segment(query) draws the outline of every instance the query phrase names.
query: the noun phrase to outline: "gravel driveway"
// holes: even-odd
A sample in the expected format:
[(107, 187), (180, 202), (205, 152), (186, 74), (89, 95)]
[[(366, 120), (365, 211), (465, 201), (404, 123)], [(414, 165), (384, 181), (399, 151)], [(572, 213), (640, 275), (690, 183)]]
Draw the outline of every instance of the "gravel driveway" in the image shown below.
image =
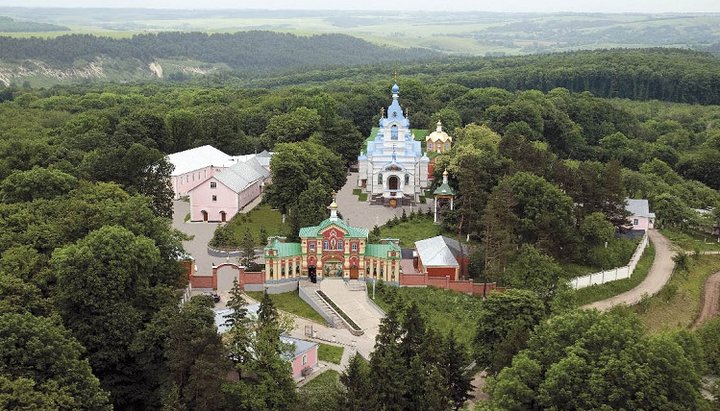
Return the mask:
[(636, 287), (622, 294), (584, 306), (583, 308), (593, 308), (604, 311), (609, 309), (616, 305), (623, 304), (631, 306), (637, 304), (646, 294), (652, 296), (658, 293), (670, 279), (675, 265), (672, 257), (676, 254), (669, 240), (658, 231), (652, 228), (648, 233), (651, 241), (655, 247), (655, 255), (653, 263), (646, 278)]

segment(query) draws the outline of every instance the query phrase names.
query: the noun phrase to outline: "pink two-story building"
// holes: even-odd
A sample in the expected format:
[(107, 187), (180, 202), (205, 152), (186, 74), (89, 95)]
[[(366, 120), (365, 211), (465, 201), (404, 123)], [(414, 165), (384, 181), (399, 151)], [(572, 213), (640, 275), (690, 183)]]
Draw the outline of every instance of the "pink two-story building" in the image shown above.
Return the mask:
[(220, 222), (226, 222), (262, 193), (265, 183), (270, 179), (270, 171), (262, 165), (256, 155), (243, 161), (239, 161), (218, 173), (214, 173), (188, 191), (190, 202), (191, 221)]
[(170, 177), (175, 199), (189, 198), (191, 206), (191, 221), (224, 222), (232, 218), (236, 213), (261, 194), (270, 177), (270, 159), (273, 154), (266, 151), (256, 154), (231, 156), (211, 146), (207, 145), (168, 155), (167, 160), (175, 167)]

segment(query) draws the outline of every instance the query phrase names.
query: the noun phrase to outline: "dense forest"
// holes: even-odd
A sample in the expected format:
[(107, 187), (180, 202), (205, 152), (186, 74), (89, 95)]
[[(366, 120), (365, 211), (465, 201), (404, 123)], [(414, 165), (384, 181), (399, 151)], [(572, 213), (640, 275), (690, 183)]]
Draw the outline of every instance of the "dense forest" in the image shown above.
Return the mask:
[[(239, 325), (227, 340), (217, 336), (209, 300), (195, 299), (179, 308), (177, 291), (186, 285), (177, 260), (183, 236), (170, 228), (172, 207), (165, 154), (209, 144), (233, 155), (273, 149), (273, 181), (266, 201), (295, 215), (294, 225), (308, 224), (324, 215), (329, 193), (341, 185), (347, 165), (356, 159), (362, 143), (391, 97), (388, 74), (368, 72), (367, 81), (339, 80), (325, 84), (267, 88), (214, 87), (169, 83), (59, 86), (47, 89), (3, 88), (0, 109), (0, 343), (0, 371), (0, 409), (20, 404), (27, 409), (212, 409), (273, 410), (300, 403), (290, 385), (276, 337), (281, 328), (272, 305), (265, 300), (257, 329), (245, 325), (242, 314), (232, 320)], [(602, 83), (612, 79), (605, 66), (631, 68), (637, 60), (664, 71), (670, 79), (653, 91), (668, 100), (708, 102), (719, 86), (677, 88), (676, 80), (698, 85), (717, 74), (710, 56), (691, 52), (658, 50), (579, 53), (488, 61), (503, 83), (485, 87), (480, 59), (421, 65), (429, 72), (399, 76), (400, 99), (415, 128), (430, 128), (440, 119), (454, 139), (454, 149), (436, 158), (438, 174), (447, 166), (458, 194), (456, 211), (443, 214), (444, 226), (473, 243), (470, 274), (481, 280), (495, 280), (516, 289), (483, 302), (473, 347), (458, 347), (454, 338), (433, 334), (412, 305), (393, 308), (382, 324), (377, 350), (368, 366), (357, 358), (343, 376), (342, 395), (325, 405), (348, 409), (415, 409), (456, 410), (466, 398), (467, 376), (462, 372), (470, 355), (494, 377), (488, 389), (493, 396), (492, 409), (592, 409), (607, 404), (626, 409), (701, 409), (711, 407), (700, 395), (700, 376), (717, 372), (720, 328), (648, 337), (635, 318), (623, 311), (604, 314), (576, 310), (563, 265), (570, 262), (612, 268), (635, 244), (614, 235), (623, 229), (625, 197), (648, 198), (660, 224), (677, 227), (704, 226), (694, 209), (720, 208), (720, 115), (719, 106), (616, 99)], [(552, 71), (556, 81), (578, 81), (574, 73), (582, 73), (589, 86), (564, 88), (519, 81), (525, 71)], [(457, 391), (437, 391), (454, 381)], [(587, 91), (596, 80), (599, 97)], [(655, 75), (650, 71), (638, 76), (645, 81)], [(589, 66), (604, 74), (594, 79)], [(275, 80), (292, 83), (303, 76)], [(444, 350), (428, 349), (427, 340)], [(457, 64), (456, 72), (442, 69)]]
[(59, 25), (29, 21), (21, 21), (15, 20), (9, 17), (0, 16), (0, 32), (12, 33), (17, 32), (42, 32), (65, 31), (69, 30), (69, 28)]
[[(652, 99), (691, 103), (710, 104), (720, 104), (720, 59), (707, 53), (686, 50), (657, 48), (653, 49), (624, 49), (583, 51), (519, 57), (463, 58), (458, 57), (426, 63), (409, 63), (396, 67), (399, 73), (440, 87), (445, 83), (456, 83), (469, 88), (496, 87), (512, 91), (533, 89), (547, 92), (560, 86), (574, 92), (588, 91), (599, 97), (612, 97), (636, 99)], [(388, 76), (396, 66), (380, 64), (371, 66), (317, 70), (287, 75), (267, 76), (249, 81), (240, 79), (239, 83), (262, 87), (313, 84), (336, 80), (353, 80), (358, 81), (379, 80)], [(232, 81), (232, 77), (226, 73), (218, 74), (219, 81)]]
[(49, 39), (0, 37), (0, 46), (3, 61), (39, 60), (64, 67), (71, 66), (78, 59), (89, 61), (99, 57), (123, 59), (139, 59), (147, 63), (160, 58), (183, 58), (213, 63), (224, 63), (235, 69), (259, 72), (275, 69), (288, 68), (355, 65), (369, 62), (388, 61), (409, 61), (438, 56), (435, 52), (419, 49), (393, 49), (378, 46), (351, 36), (334, 34), (303, 36), (265, 31), (250, 31), (231, 34), (182, 33), (174, 32), (136, 35), (131, 38), (114, 38), (89, 35), (65, 35)]

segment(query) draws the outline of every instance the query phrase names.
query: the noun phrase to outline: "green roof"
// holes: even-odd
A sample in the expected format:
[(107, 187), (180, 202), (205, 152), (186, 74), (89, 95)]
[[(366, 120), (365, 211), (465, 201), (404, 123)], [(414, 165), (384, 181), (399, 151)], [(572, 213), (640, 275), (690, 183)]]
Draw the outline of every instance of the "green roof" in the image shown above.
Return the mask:
[(400, 259), (401, 255), (401, 250), (399, 246), (393, 243), (388, 243), (386, 244), (367, 244), (365, 250), (365, 256), (369, 257), (384, 258), (388, 258), (388, 251), (396, 251), (396, 257), (394, 258)]
[(368, 238), (368, 229), (364, 228), (350, 226), (343, 220), (338, 218), (334, 220), (326, 219), (316, 226), (304, 227), (300, 229), (299, 234), (300, 238), (319, 237), (321, 232), (332, 225), (339, 227), (347, 233), (346, 237), (355, 238)]
[(301, 255), (302, 251), (301, 244), (299, 243), (285, 243), (276, 238), (271, 244), (265, 247), (265, 255), (267, 255), (267, 250), (274, 249), (278, 251), (278, 257), (286, 257), (297, 256)]
[(452, 187), (450, 187), (448, 183), (444, 183), (436, 189), (433, 193), (433, 195), (455, 195), (455, 192)]

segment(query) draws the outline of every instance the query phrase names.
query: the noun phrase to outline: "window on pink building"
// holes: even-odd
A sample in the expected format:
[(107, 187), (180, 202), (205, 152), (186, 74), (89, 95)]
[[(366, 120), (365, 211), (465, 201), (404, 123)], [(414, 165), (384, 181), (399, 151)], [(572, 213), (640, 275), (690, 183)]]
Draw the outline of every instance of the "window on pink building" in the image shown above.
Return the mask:
[(215, 189), (217, 185), (216, 186), (216, 182), (210, 182), (210, 187), (211, 189)]
[(217, 201), (217, 195), (212, 195), (212, 201), (215, 202)]

